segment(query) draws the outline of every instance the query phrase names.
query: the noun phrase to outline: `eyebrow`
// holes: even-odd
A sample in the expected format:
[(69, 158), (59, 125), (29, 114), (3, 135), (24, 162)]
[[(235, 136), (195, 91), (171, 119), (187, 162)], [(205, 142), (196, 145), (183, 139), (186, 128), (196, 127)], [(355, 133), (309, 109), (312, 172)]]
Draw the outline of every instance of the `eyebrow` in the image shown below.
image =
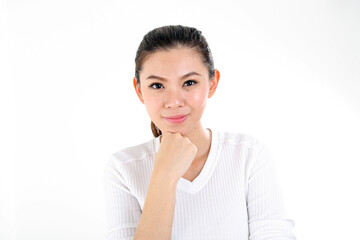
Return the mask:
[[(166, 79), (165, 78), (153, 75), (150, 75), (150, 76), (145, 79), (145, 80), (152, 79), (156, 79), (162, 81), (166, 81)], [(199, 73), (195, 72), (192, 72), (188, 73), (181, 77), (180, 80), (182, 80), (190, 76), (195, 75), (202, 76)]]

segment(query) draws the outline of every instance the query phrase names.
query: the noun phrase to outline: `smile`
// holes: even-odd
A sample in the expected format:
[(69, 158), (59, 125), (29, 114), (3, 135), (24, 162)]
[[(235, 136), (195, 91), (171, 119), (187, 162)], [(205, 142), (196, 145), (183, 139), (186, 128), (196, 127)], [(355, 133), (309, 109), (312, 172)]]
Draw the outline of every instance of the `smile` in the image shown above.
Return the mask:
[(165, 118), (168, 122), (173, 123), (181, 123), (185, 121), (187, 119), (188, 115), (183, 116), (178, 118)]

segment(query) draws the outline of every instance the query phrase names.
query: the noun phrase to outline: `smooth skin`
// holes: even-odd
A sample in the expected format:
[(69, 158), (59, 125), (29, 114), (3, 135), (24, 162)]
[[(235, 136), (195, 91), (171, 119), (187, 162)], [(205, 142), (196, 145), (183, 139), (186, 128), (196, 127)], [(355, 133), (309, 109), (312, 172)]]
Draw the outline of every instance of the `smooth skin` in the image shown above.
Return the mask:
[[(140, 101), (144, 104), (151, 119), (162, 132), (179, 132), (182, 136), (186, 137), (199, 149), (194, 161), (206, 159), (210, 148), (211, 139), (210, 132), (204, 129), (200, 121), (204, 111), (208, 98), (213, 96), (217, 88), (220, 77), (220, 72), (216, 69), (214, 78), (210, 81), (208, 74), (208, 70), (204, 64), (199, 53), (194, 49), (184, 48), (178, 48), (167, 51), (158, 51), (150, 55), (143, 64), (143, 68), (140, 73), (140, 87), (136, 83), (136, 78), (133, 79), (133, 84)], [(170, 123), (163, 118), (181, 114), (190, 114), (184, 123), (178, 124)], [(181, 80), (181, 77), (191, 72), (196, 72), (201, 76), (193, 75)], [(164, 81), (152, 78), (146, 79), (151, 75), (164, 78)], [(189, 80), (197, 81), (196, 83)]]
[[(209, 79), (208, 70), (201, 59), (201, 55), (192, 48), (175, 48), (167, 51), (161, 50), (149, 55), (143, 63), (143, 68), (140, 73), (140, 87), (137, 83), (136, 78), (133, 79), (133, 84), (138, 97), (145, 106), (150, 118), (162, 132), (159, 151), (155, 155), (153, 172), (151, 177), (143, 210), (134, 239), (171, 239), (172, 225), (174, 215), (177, 183), (181, 177), (192, 181), (200, 172), (205, 163), (209, 153), (211, 142), (211, 132), (203, 128), (201, 120), (208, 98), (213, 96), (217, 88), (221, 73), (216, 69), (214, 79)], [(187, 119), (181, 123), (170, 123), (164, 118), (181, 114), (188, 114)], [(197, 74), (187, 75), (193, 72)]]

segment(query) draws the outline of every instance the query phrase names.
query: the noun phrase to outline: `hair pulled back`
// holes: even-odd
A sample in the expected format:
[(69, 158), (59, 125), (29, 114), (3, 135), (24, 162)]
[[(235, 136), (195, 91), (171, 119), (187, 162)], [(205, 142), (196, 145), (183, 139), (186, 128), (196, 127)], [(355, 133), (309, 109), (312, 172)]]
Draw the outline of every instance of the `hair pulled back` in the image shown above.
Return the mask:
[[(180, 25), (169, 25), (167, 26), (159, 27), (152, 30), (145, 35), (142, 40), (138, 48), (136, 53), (135, 64), (135, 76), (137, 80), (137, 84), (140, 85), (140, 78), (139, 74), (142, 69), (142, 65), (148, 56), (153, 53), (160, 50), (164, 50), (166, 51), (177, 47), (194, 48), (200, 55), (205, 65), (208, 69), (209, 79), (212, 79), (215, 75), (213, 59), (210, 49), (207, 42), (205, 38), (202, 34), (202, 32), (193, 27), (189, 27)], [(154, 137), (158, 137), (162, 134), (160, 129), (151, 121), (151, 129)]]

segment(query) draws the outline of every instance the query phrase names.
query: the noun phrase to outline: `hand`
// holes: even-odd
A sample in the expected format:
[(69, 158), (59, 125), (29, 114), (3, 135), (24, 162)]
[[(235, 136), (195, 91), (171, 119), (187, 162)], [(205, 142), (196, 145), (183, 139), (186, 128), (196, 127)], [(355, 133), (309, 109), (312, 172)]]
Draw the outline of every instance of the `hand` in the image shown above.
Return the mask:
[(192, 143), (190, 141), (187, 137), (183, 137), (180, 133), (177, 132), (175, 133), (166, 132), (162, 134), (159, 150), (155, 155), (154, 164), (153, 174), (156, 174), (158, 176), (168, 178), (172, 180), (178, 181), (186, 172), (190, 166), (196, 155), (198, 150), (196, 146)]

